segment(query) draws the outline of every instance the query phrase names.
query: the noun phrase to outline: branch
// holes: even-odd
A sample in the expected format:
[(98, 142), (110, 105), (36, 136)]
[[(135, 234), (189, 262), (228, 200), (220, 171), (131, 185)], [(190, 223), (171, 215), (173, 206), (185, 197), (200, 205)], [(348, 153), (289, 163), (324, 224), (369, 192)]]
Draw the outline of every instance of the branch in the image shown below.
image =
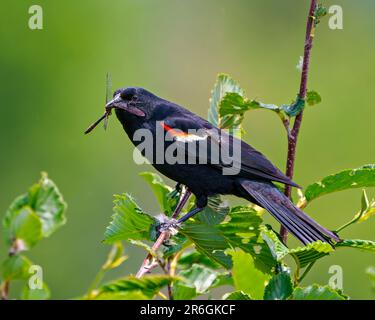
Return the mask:
[[(170, 231), (162, 231), (155, 243), (153, 245), (151, 249), (152, 252), (147, 255), (142, 264), (136, 275), (137, 278), (141, 278), (144, 274), (148, 273), (154, 268), (158, 265), (158, 263), (154, 263), (154, 256), (152, 253), (156, 253), (159, 248), (163, 243), (165, 240), (169, 239), (170, 235)], [(191, 195), (190, 191), (186, 190), (181, 197), (177, 206), (172, 216), (172, 219), (176, 219), (178, 216)]]
[[(300, 85), (299, 94), (298, 94), (300, 99), (305, 100), (307, 89), (307, 84), (309, 72), (310, 59), (314, 36), (315, 26), (315, 16), (314, 16), (317, 5), (317, 0), (311, 0), (309, 12), (307, 20), (305, 41), (304, 50), (303, 62)], [(303, 117), (303, 109), (296, 117), (294, 122), (293, 127), (288, 135), (288, 150), (286, 168), (286, 176), (293, 180), (296, 152), (297, 142), (300, 129)], [(280, 234), (285, 244), (286, 240), (287, 242), (288, 231), (281, 225)], [(284, 193), (291, 199), (291, 186), (286, 185)]]

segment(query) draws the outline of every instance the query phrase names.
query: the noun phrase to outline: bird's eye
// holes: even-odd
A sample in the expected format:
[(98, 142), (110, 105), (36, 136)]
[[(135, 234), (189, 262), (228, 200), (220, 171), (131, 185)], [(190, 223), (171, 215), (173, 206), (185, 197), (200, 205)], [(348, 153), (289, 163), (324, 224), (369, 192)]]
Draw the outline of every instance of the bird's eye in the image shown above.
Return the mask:
[(137, 95), (133, 95), (132, 99), (133, 101), (137, 101), (138, 100), (138, 96)]

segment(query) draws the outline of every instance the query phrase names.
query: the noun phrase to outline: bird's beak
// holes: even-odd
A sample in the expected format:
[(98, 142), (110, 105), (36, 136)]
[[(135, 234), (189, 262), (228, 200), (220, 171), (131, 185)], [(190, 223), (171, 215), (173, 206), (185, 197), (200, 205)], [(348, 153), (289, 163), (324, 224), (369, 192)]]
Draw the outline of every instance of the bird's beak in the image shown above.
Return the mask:
[(106, 104), (105, 109), (109, 111), (110, 110), (114, 108), (116, 108), (120, 109), (127, 110), (127, 103), (122, 100), (120, 94), (118, 94), (110, 101)]
[(106, 108), (105, 106), (107, 112), (111, 112), (109, 111), (114, 108), (124, 110), (132, 114), (140, 117), (144, 117), (145, 115), (145, 113), (143, 111), (136, 107), (130, 105), (123, 101), (120, 95), (121, 94), (118, 94), (110, 101), (106, 104)]

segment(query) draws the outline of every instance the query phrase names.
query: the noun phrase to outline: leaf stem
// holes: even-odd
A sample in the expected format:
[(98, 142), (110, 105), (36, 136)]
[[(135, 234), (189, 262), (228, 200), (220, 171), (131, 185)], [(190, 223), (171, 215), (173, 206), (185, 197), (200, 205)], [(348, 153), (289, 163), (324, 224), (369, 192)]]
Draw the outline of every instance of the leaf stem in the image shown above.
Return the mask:
[(300, 278), (299, 276), (298, 282), (301, 283), (302, 281), (307, 275), (312, 268), (316, 261), (317, 260), (313, 261), (306, 267), (306, 268), (304, 272), (301, 276)]
[(8, 280), (4, 280), (0, 287), (0, 299), (3, 300), (8, 300), (9, 296), (9, 291), (10, 281)]
[[(315, 26), (315, 16), (314, 16), (317, 5), (317, 0), (311, 0), (310, 7), (307, 20), (304, 50), (303, 63), (301, 76), (300, 87), (298, 97), (304, 100), (306, 96), (310, 62), (311, 51), (313, 43)], [(294, 122), (293, 127), (288, 135), (288, 148), (286, 168), (286, 176), (292, 179), (294, 174), (294, 170), (298, 137), (303, 117), (303, 109), (296, 117)], [(287, 241), (288, 232), (282, 225), (280, 229), (280, 234), (284, 243)], [(291, 186), (287, 185), (285, 187), (284, 194), (290, 198), (291, 198)]]

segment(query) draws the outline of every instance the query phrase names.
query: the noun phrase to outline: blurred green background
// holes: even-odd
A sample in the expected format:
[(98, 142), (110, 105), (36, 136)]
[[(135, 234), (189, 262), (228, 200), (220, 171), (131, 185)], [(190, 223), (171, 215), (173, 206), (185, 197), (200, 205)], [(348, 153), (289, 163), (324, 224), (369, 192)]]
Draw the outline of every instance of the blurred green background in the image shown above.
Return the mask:
[[(132, 159), (133, 148), (115, 119), (111, 119), (108, 132), (99, 129), (89, 136), (83, 136), (84, 129), (102, 113), (105, 97), (105, 73), (111, 71), (114, 88), (129, 86), (142, 86), (163, 97), (188, 107), (199, 115), (206, 116), (210, 91), (219, 72), (228, 73), (240, 82), (249, 97), (270, 103), (280, 104), (290, 102), (298, 92), (299, 78), (296, 65), (302, 52), (308, 1), (292, 0), (237, 0), (233, 1), (215, 0), (179, 0), (43, 1), (2, 1), (2, 18), (0, 22), (0, 92), (1, 96), (0, 121), (0, 219), (12, 200), (39, 179), (39, 172), (45, 170), (58, 185), (68, 203), (68, 223), (49, 239), (42, 241), (29, 255), (32, 261), (43, 266), (45, 280), (51, 289), (53, 298), (71, 298), (84, 293), (110, 248), (101, 243), (106, 225), (110, 221), (113, 193), (130, 192), (146, 210), (158, 214), (158, 207), (149, 188), (138, 173), (152, 168), (134, 165)], [(373, 103), (375, 81), (374, 0), (352, 1), (324, 1), (325, 5), (340, 4), (344, 10), (344, 30), (329, 30), (327, 18), (319, 26), (313, 51), (309, 88), (321, 92), (323, 103), (306, 111), (301, 131), (297, 157), (295, 181), (304, 186), (334, 172), (374, 162), (374, 127), (375, 107)], [(331, 265), (340, 265), (344, 271), (344, 291), (354, 298), (373, 298), (365, 271), (366, 267), (375, 264), (374, 255), (343, 248), (332, 256), (319, 261), (305, 282), (326, 284), (330, 276), (328, 270)], [(244, 139), (263, 152), (280, 168), (285, 168), (286, 137), (277, 117), (272, 112), (254, 111), (247, 114), (244, 124), (247, 134)], [(306, 211), (324, 225), (334, 228), (349, 220), (359, 210), (361, 190), (353, 190), (327, 196), (313, 203)], [(375, 240), (374, 219), (348, 229), (342, 236)], [(135, 271), (145, 254), (127, 246), (130, 259), (110, 276), (115, 277)], [(28, 7), (33, 4), (40, 4), (44, 11), (44, 30), (28, 29)], [(4, 247), (1, 243), (0, 257), (5, 257)], [(374, 197), (374, 190), (369, 190), (369, 195)]]

